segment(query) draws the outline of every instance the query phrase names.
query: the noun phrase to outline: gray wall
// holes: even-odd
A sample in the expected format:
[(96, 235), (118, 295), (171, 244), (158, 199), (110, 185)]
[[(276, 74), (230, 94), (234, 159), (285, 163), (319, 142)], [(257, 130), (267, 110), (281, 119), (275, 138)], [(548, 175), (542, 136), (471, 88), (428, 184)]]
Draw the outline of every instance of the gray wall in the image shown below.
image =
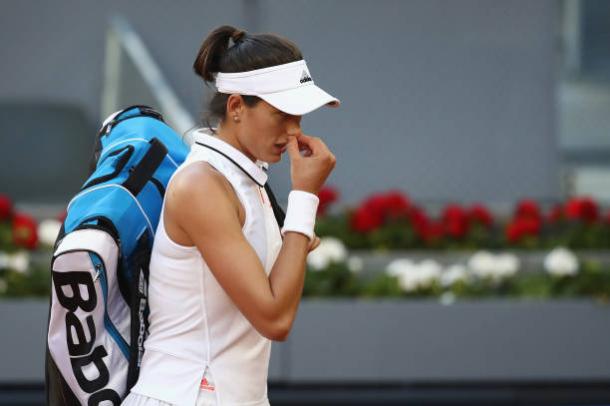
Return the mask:
[[(468, 203), (478, 199), (491, 204), (512, 202), (525, 196), (548, 200), (560, 196), (555, 128), (555, 85), (558, 1), (540, 1), (428, 0), (414, 1), (223, 1), (114, 1), (86, 2), (65, 0), (50, 2), (3, 0), (0, 16), (0, 99), (61, 102), (82, 105), (89, 119), (99, 121), (105, 29), (108, 16), (120, 11), (139, 32), (187, 108), (198, 115), (204, 102), (204, 85), (192, 72), (191, 66), (202, 39), (214, 27), (227, 22), (254, 31), (277, 32), (297, 42), (304, 54), (315, 82), (343, 101), (342, 109), (322, 109), (303, 117), (304, 132), (322, 137), (338, 157), (338, 165), (327, 183), (340, 187), (344, 203), (356, 202), (369, 193), (398, 187), (420, 202), (458, 201)], [(288, 157), (272, 168), (271, 182), (282, 198), (290, 189)]]
[[(435, 300), (353, 300), (308, 298), (301, 302), (299, 312), (287, 341), (273, 343), (269, 368), (269, 381), (274, 382), (297, 383), (379, 382), (406, 383), (531, 382), (545, 383), (607, 382), (610, 377), (607, 338), (610, 333), (610, 314), (607, 306), (587, 299), (567, 299), (546, 301), (498, 299), (477, 301), (461, 300), (449, 306), (440, 304)], [(44, 378), (44, 356), (48, 300), (2, 300), (0, 304), (0, 319), (6, 328), (0, 336), (0, 383), (41, 382)]]

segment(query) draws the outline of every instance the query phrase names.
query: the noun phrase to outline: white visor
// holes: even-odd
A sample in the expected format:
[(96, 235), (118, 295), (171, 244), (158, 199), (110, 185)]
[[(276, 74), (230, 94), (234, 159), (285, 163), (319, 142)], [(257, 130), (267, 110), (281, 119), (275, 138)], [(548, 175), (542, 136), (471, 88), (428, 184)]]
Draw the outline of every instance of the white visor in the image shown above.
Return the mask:
[(325, 105), (336, 107), (340, 106), (340, 101), (315, 85), (307, 67), (305, 59), (293, 62), (245, 72), (227, 73), (220, 72), (216, 74), (215, 84), (219, 93), (250, 95), (257, 96), (283, 112), (293, 115), (303, 115)]

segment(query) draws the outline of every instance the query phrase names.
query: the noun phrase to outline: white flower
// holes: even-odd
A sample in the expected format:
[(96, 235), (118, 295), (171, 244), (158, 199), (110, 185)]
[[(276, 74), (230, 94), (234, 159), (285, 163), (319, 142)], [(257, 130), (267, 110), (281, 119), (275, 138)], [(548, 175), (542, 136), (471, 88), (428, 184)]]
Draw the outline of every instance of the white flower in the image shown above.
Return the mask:
[(419, 265), (420, 286), (427, 287), (438, 281), (441, 275), (442, 269), (441, 265), (437, 262), (431, 259), (423, 260)]
[(467, 266), (473, 275), (481, 279), (488, 279), (493, 282), (497, 282), (515, 275), (518, 271), (520, 267), (520, 261), (515, 255), (509, 254), (501, 254), (495, 255), (486, 251), (479, 251), (470, 258)]
[(347, 265), (349, 270), (353, 273), (360, 273), (363, 269), (363, 264), (364, 266), (363, 260), (361, 257), (355, 256), (350, 256), (347, 261)]
[(326, 251), (328, 255), (333, 262), (341, 262), (346, 260), (347, 256), (347, 250), (345, 246), (341, 240), (333, 237), (325, 237), (321, 239), (319, 248), (321, 248)]
[(316, 249), (316, 250), (310, 252), (307, 257), (307, 263), (312, 270), (316, 271), (320, 271), (325, 269), (329, 265), (329, 261), (328, 257)]
[(38, 227), (38, 234), (40, 242), (46, 245), (50, 246), (54, 245), (61, 228), (62, 223), (56, 220), (52, 219), (48, 219), (41, 222)]
[(0, 278), (0, 294), (2, 294), (6, 292), (8, 286), (6, 280)]
[(429, 259), (419, 263), (415, 263), (408, 259), (398, 259), (391, 262), (386, 268), (386, 274), (396, 277), (400, 286), (404, 291), (409, 292), (415, 291), (421, 288), (426, 288), (430, 286), (439, 279), (441, 272), (441, 267), (436, 261)]
[(493, 254), (487, 251), (480, 251), (472, 255), (468, 262), (468, 267), (473, 274), (474, 275), (481, 278), (485, 278), (493, 275), (494, 269), (494, 258)]
[(503, 278), (507, 278), (515, 275), (520, 267), (520, 261), (518, 257), (512, 254), (506, 253), (504, 254), (496, 255), (496, 266), (495, 270), (498, 277)]
[(328, 267), (329, 263), (329, 258), (322, 252), (317, 249), (310, 252), (307, 257), (307, 263), (311, 269), (315, 271), (319, 271), (323, 270)]
[(329, 266), (331, 262), (337, 262), (337, 263), (345, 261), (347, 257), (347, 249), (341, 240), (333, 237), (322, 237), (319, 246), (308, 254), (307, 258), (307, 262), (313, 270), (318, 271), (323, 270)]
[(442, 305), (449, 305), (453, 304), (456, 300), (456, 299), (455, 295), (451, 292), (444, 292), (440, 297), (440, 301)]
[(562, 247), (554, 248), (545, 258), (544, 263), (545, 270), (551, 275), (560, 277), (565, 276), (572, 276), (578, 273), (579, 265), (577, 257), (569, 250)]
[(416, 264), (412, 266), (404, 269), (402, 274), (398, 275), (398, 282), (400, 287), (406, 292), (412, 292), (417, 290), (419, 286), (420, 280), (419, 270)]
[(451, 286), (459, 281), (466, 281), (468, 277), (467, 269), (464, 265), (456, 264), (452, 265), (445, 270), (441, 276), (440, 280), (443, 287), (447, 287)]
[(7, 268), (8, 268), (20, 273), (24, 273), (28, 270), (29, 262), (29, 254), (24, 251), (20, 251), (13, 254), (8, 257), (8, 261)]
[(0, 252), (0, 269), (4, 269), (8, 267), (9, 259), (9, 255), (3, 252)]
[(407, 269), (414, 266), (414, 263), (408, 259), (404, 258), (402, 259), (398, 259), (394, 260), (387, 265), (385, 271), (387, 275), (391, 276), (398, 277), (404, 273)]

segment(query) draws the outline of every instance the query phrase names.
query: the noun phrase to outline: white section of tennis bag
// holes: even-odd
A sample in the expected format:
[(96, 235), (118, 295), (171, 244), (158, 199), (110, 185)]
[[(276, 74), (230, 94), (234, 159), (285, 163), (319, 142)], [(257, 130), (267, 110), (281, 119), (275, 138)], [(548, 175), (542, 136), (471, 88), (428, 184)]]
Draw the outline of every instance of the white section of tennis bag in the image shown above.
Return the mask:
[(68, 251), (81, 250), (93, 251), (98, 254), (105, 264), (108, 283), (108, 288), (107, 309), (109, 318), (126, 342), (130, 342), (130, 309), (128, 305), (125, 301), (119, 289), (117, 278), (117, 271), (119, 248), (116, 244), (115, 240), (107, 233), (101, 230), (91, 229), (85, 229), (75, 231), (66, 235), (62, 241), (54, 254), (54, 258)]
[[(126, 380), (129, 362), (115, 341), (107, 331), (104, 322), (104, 296), (100, 277), (90, 257), (90, 252), (96, 253), (103, 261), (107, 280), (108, 292), (107, 306), (109, 318), (128, 344), (130, 340), (130, 315), (129, 308), (121, 296), (116, 278), (118, 254), (119, 250), (113, 238), (106, 232), (94, 229), (84, 229), (69, 233), (63, 238), (54, 254), (52, 269), (54, 273), (81, 272), (88, 274), (88, 281), (93, 284), (96, 301), (95, 308), (90, 312), (78, 307), (74, 312), (84, 333), (84, 342), (94, 341), (87, 354), (69, 354), (68, 341), (70, 337), (75, 345), (79, 343), (78, 330), (74, 327), (69, 327), (66, 321), (69, 312), (58, 300), (53, 281), (51, 295), (52, 305), (49, 325), (48, 344), (51, 355), (65, 380), (79, 400), (86, 405), (91, 394), (107, 390), (115, 391), (122, 399), (126, 394)], [(91, 393), (87, 393), (78, 383), (72, 365), (72, 360), (89, 355), (100, 345), (108, 355), (101, 359), (109, 372), (109, 382), (99, 381)], [(100, 376), (98, 367), (92, 362), (82, 368), (86, 381), (95, 382)], [(86, 320), (90, 315), (93, 319), (95, 330), (93, 339)], [(87, 285), (81, 284), (78, 289), (82, 298), (87, 301)], [(70, 286), (65, 286), (64, 295), (74, 297)]]

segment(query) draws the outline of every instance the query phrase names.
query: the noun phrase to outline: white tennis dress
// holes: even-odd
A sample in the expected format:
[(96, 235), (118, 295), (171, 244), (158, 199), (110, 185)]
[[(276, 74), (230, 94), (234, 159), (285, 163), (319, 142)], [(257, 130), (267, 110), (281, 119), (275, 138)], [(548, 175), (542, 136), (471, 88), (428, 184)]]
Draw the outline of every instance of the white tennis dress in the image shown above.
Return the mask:
[[(217, 281), (196, 247), (179, 245), (169, 238), (164, 229), (162, 208), (151, 257), (149, 286), (150, 322), (149, 335), (146, 340), (139, 379), (122, 405), (232, 405), (251, 406), (268, 405), (267, 380), (271, 346), (271, 341), (260, 334), (242, 314)], [(195, 141), (185, 162), (178, 168), (177, 172), (195, 161), (207, 161), (222, 173), (232, 185), (245, 209), (245, 223), (242, 229), (245, 237), (256, 252), (268, 276), (283, 242), (264, 185), (267, 180), (266, 163), (259, 161), (254, 163), (242, 152), (220, 139), (199, 128), (194, 137)]]

